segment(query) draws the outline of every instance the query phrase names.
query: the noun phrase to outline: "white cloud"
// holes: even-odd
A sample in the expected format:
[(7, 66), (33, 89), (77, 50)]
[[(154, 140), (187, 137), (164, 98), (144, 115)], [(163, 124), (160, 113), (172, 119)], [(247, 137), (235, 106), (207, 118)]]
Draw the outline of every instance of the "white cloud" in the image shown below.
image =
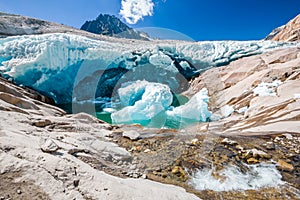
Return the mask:
[(144, 18), (142, 17), (148, 16), (152, 16), (153, 14), (153, 12), (154, 4), (152, 0), (122, 0), (121, 5), (121, 9), (119, 14), (125, 19), (127, 23), (131, 24), (135, 24), (140, 20)]

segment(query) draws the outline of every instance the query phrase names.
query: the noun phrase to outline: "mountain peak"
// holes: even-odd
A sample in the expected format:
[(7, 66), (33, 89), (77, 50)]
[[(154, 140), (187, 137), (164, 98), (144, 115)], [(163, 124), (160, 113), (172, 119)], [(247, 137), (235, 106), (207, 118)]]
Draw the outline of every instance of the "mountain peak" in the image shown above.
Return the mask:
[(120, 19), (113, 15), (105, 14), (100, 14), (95, 20), (87, 21), (82, 25), (80, 29), (83, 30), (93, 33), (98, 34), (111, 36), (125, 38), (134, 39), (145, 40), (149, 40), (148, 36), (144, 33), (135, 30), (131, 28), (121, 21)]

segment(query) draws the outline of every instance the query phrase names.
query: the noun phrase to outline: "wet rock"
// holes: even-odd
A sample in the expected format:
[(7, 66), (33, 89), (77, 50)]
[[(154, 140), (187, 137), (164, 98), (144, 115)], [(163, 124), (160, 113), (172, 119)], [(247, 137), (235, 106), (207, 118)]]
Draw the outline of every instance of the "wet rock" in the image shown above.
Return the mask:
[(256, 164), (260, 162), (256, 159), (254, 158), (249, 158), (248, 160), (247, 158), (247, 163), (250, 164)]
[(144, 153), (148, 153), (152, 151), (150, 149), (146, 149), (145, 151), (144, 149)]
[(294, 137), (290, 134), (283, 134), (283, 136), (285, 136), (288, 140), (292, 140), (293, 138)]
[(250, 149), (252, 150), (246, 150), (244, 155), (242, 156), (247, 159), (252, 158), (252, 157), (257, 159), (258, 158), (269, 159), (272, 157), (263, 151), (255, 149)]
[(274, 142), (278, 142), (282, 140), (283, 139), (279, 137), (275, 137)]
[(282, 160), (278, 160), (278, 168), (281, 170), (289, 172), (293, 172), (294, 170), (294, 166), (293, 165), (286, 162)]
[(138, 131), (131, 130), (130, 131), (126, 131), (122, 133), (122, 136), (130, 139), (131, 140), (138, 140), (140, 137), (140, 133), (136, 132)]
[(186, 173), (185, 172), (182, 168), (183, 167), (175, 166), (172, 170), (172, 174), (175, 174), (179, 176), (185, 176)]
[(50, 153), (56, 152), (59, 148), (59, 147), (52, 139), (48, 139), (41, 145), (41, 149), (43, 152)]
[(275, 144), (272, 142), (268, 142), (263, 146), (265, 146), (267, 150), (275, 150)]
[(236, 145), (239, 144), (237, 142), (233, 140), (228, 140), (230, 139), (226, 138), (222, 140), (221, 143), (227, 145), (233, 145), (231, 146)]

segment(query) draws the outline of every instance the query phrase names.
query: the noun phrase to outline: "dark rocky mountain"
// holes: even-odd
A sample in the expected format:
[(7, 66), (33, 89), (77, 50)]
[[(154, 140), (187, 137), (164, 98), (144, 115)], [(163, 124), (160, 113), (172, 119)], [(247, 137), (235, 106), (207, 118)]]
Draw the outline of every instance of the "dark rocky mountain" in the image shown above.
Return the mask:
[(145, 33), (143, 32), (137, 31), (129, 27), (120, 20), (120, 19), (113, 15), (104, 14), (100, 14), (95, 20), (87, 21), (82, 25), (81, 30), (84, 30), (92, 33), (99, 34), (116, 37), (134, 39), (145, 40), (149, 40), (149, 36)]

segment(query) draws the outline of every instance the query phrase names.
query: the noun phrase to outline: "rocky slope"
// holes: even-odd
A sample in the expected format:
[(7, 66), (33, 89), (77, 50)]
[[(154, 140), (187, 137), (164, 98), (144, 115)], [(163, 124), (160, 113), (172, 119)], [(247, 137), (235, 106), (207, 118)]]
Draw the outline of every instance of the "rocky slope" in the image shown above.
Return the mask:
[(87, 21), (82, 25), (80, 29), (83, 30), (87, 31), (92, 33), (105, 35), (123, 38), (135, 39), (142, 40), (149, 40), (149, 38), (146, 33), (143, 33), (135, 30), (129, 27), (120, 20), (120, 19), (113, 15), (104, 14), (100, 14), (95, 20)]
[[(114, 127), (86, 114), (66, 115), (64, 111), (31, 98), (26, 90), (1, 79), (0, 84), (0, 177), (0, 199), (121, 199), (199, 199), (195, 196), (185, 192), (183, 188), (157, 183), (143, 179), (123, 179), (112, 176), (98, 170), (101, 165), (111, 169), (115, 167), (130, 168), (131, 154), (123, 148), (119, 147), (109, 139), (110, 135), (118, 132), (118, 128)], [(87, 161), (92, 161), (97, 164), (92, 165)]]
[(266, 37), (267, 40), (280, 41), (291, 42), (300, 41), (300, 14), (290, 21), (285, 25), (275, 29), (272, 32), (269, 36)]
[[(139, 126), (112, 126), (86, 114), (66, 115), (62, 110), (31, 98), (33, 91), (29, 94), (26, 90), (1, 79), (0, 96), (0, 165), (1, 170), (0, 197), (19, 199), (91, 199), (194, 199), (202, 198), (207, 199), (257, 199), (264, 198), (271, 199), (300, 198), (299, 173), (300, 168), (299, 151), (299, 92), (299, 70), (300, 48), (289, 48), (238, 60), (227, 66), (210, 69), (194, 80), (188, 94), (193, 94), (204, 86), (208, 88), (211, 96), (210, 106), (216, 116), (230, 113), (230, 105), (235, 110), (247, 106), (246, 114), (233, 113), (228, 117), (216, 122), (202, 123), (180, 131), (143, 128)], [(260, 167), (256, 163), (267, 164), (268, 173), (274, 171), (274, 176), (286, 181), (278, 185), (253, 189), (215, 191), (211, 188), (204, 188), (196, 184), (197, 180), (196, 172), (203, 173), (202, 170), (213, 169), (212, 174), (207, 174), (207, 180), (218, 180), (214, 188), (222, 188), (221, 183), (227, 179), (239, 181), (234, 175), (224, 176), (222, 170), (235, 166), (244, 173), (253, 174), (252, 167)], [(273, 91), (277, 95), (267, 96), (256, 96), (253, 91), (261, 82), (272, 82), (279, 79), (283, 82)], [(146, 179), (183, 187), (195, 195), (185, 192), (182, 188), (150, 181)], [(39, 98), (39, 95), (32, 95)]]
[[(204, 87), (207, 88), (211, 97), (210, 102), (210, 107), (215, 113), (216, 118), (232, 116), (224, 120), (224, 133), (228, 134), (232, 132), (235, 133), (257, 135), (286, 132), (293, 133), (300, 133), (300, 125), (299, 121), (300, 113), (300, 97), (299, 99), (300, 90), (299, 86), (300, 82), (300, 48), (288, 48), (290, 49), (279, 50), (238, 60), (224, 67), (210, 69), (197, 78), (192, 82), (189, 91), (185, 94), (191, 95)], [(220, 124), (220, 122), (212, 123), (213, 124)]]

